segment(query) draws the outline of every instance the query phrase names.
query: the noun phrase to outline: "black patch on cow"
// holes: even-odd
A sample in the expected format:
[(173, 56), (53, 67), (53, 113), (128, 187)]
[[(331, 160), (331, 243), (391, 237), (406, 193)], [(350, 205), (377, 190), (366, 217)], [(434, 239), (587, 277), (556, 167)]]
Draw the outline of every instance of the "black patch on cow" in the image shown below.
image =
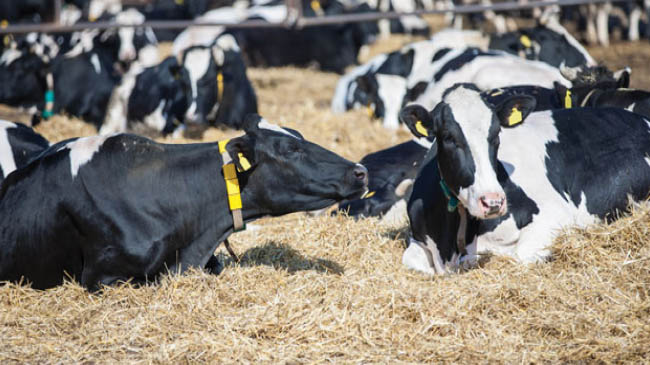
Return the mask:
[(382, 64), (375, 72), (381, 74), (396, 75), (406, 77), (411, 73), (414, 57), (415, 51), (412, 49), (404, 53), (400, 51), (391, 52), (386, 59)]
[(32, 129), (21, 123), (16, 123), (16, 128), (6, 128), (7, 137), (12, 151), (15, 164), (17, 168), (26, 165), (31, 159), (49, 146), (49, 142), (43, 137)]
[(553, 110), (552, 114), (558, 133), (558, 142), (547, 143), (545, 161), (548, 179), (556, 191), (564, 198), (568, 197), (577, 207), (582, 203), (582, 193), (586, 198), (586, 206), (589, 213), (602, 217), (624, 210), (628, 202), (627, 197), (628, 193), (635, 199), (645, 199), (648, 194), (648, 185), (650, 181), (650, 168), (645, 158), (650, 155), (650, 138), (647, 122), (640, 116), (624, 110), (613, 108), (582, 108), (576, 109)]
[(464, 52), (445, 63), (434, 75), (434, 82), (440, 81), (448, 72), (457, 70), (461, 68), (478, 57), (483, 56), (497, 56), (498, 54), (494, 52), (488, 52), (482, 51), (477, 48), (467, 48)]
[(404, 103), (415, 100), (425, 92), (429, 84), (427, 82), (421, 81), (412, 87), (413, 88), (408, 89), (404, 98)]
[(442, 58), (452, 50), (451, 48), (442, 48), (442, 49), (436, 52), (433, 57), (431, 61), (431, 63), (435, 62), (441, 59)]

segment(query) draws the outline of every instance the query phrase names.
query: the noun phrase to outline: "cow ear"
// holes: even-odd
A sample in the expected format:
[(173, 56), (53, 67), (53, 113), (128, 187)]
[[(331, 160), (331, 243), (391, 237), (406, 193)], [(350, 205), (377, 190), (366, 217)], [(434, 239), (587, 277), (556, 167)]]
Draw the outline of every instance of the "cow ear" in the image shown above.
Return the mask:
[(575, 101), (575, 97), (569, 88), (560, 83), (556, 81), (554, 83), (554, 88), (556, 92), (559, 101), (563, 108), (569, 109), (573, 107), (577, 104)]
[(617, 88), (629, 88), (630, 83), (630, 79), (631, 69), (632, 68), (626, 67), (625, 68), (614, 72), (613, 76), (617, 81)]
[(418, 137), (429, 137), (434, 135), (434, 124), (431, 115), (425, 108), (419, 105), (411, 105), (401, 109), (399, 116), (400, 121), (408, 127), (412, 134)]
[(237, 170), (241, 172), (249, 170), (256, 165), (255, 151), (254, 146), (255, 145), (254, 138), (248, 135), (245, 135), (240, 137), (234, 138), (227, 143), (226, 148), (236, 166)]
[(503, 127), (513, 127), (523, 122), (526, 117), (536, 108), (536, 99), (527, 95), (516, 95), (505, 100), (495, 108), (495, 112), (500, 122)]

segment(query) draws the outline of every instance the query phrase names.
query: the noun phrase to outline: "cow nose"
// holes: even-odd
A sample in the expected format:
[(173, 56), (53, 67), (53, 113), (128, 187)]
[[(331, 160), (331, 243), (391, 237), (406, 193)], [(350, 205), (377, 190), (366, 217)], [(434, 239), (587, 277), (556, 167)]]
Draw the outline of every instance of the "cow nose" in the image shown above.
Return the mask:
[(368, 172), (366, 168), (362, 165), (358, 164), (354, 167), (353, 172), (353, 174), (357, 182), (358, 181), (363, 182), (364, 186), (368, 184)]
[(505, 214), (507, 209), (506, 198), (503, 193), (488, 193), (483, 195), (479, 199), (479, 204), (481, 211), (485, 217), (497, 216), (501, 216)]

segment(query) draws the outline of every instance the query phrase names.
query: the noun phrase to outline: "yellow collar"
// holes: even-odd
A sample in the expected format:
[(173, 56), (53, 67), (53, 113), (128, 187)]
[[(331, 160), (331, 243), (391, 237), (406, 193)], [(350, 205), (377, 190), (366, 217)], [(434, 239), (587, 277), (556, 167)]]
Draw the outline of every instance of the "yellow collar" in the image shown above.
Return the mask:
[(219, 151), (222, 155), (223, 163), (222, 169), (224, 178), (226, 184), (229, 207), (233, 217), (233, 232), (244, 231), (246, 227), (242, 215), (242, 201), (236, 167), (230, 155), (226, 149), (226, 145), (231, 140), (229, 139), (218, 142)]

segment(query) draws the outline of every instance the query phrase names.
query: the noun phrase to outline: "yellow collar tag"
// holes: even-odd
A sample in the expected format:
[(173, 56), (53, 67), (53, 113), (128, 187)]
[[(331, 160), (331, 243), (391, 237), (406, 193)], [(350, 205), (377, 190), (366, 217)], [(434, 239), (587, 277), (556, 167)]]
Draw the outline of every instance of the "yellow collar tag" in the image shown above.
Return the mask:
[[(237, 175), (237, 170), (233, 161), (226, 149), (226, 145), (231, 140), (229, 139), (218, 142), (219, 151), (222, 156), (223, 162), (222, 170), (226, 186), (229, 208), (233, 217), (234, 232), (240, 231), (245, 229), (245, 225), (243, 221), (242, 211), (242, 202), (239, 182)], [(250, 167), (250, 163), (240, 152), (239, 154), (240, 163), (245, 171)]]
[(526, 48), (530, 48), (532, 44), (532, 43), (529, 37), (525, 35), (521, 35), (519, 41), (520, 39), (520, 43)]
[(375, 195), (376, 192), (374, 191), (370, 191), (366, 193), (362, 198), (362, 199), (366, 199), (370, 198)]
[(428, 132), (426, 128), (425, 128), (420, 120), (418, 120), (415, 125), (415, 127), (416, 131), (423, 135), (423, 136), (428, 137)]
[(571, 91), (567, 89), (564, 101), (565, 105), (565, 108), (568, 109), (572, 108), (572, 104)]
[(224, 81), (222, 72), (220, 72), (217, 74), (217, 78), (218, 96), (218, 101), (220, 102), (222, 101), (223, 93)]
[(8, 27), (9, 23), (6, 19), (4, 19), (0, 21), (0, 28), (2, 28), (3, 29)]
[(519, 123), (523, 120), (521, 111), (520, 111), (515, 107), (513, 107), (510, 115), (508, 119), (508, 125), (511, 126), (515, 125)]
[(372, 108), (370, 103), (368, 104), (366, 109), (369, 117), (370, 118), (372, 119), (374, 116), (374, 109)]

